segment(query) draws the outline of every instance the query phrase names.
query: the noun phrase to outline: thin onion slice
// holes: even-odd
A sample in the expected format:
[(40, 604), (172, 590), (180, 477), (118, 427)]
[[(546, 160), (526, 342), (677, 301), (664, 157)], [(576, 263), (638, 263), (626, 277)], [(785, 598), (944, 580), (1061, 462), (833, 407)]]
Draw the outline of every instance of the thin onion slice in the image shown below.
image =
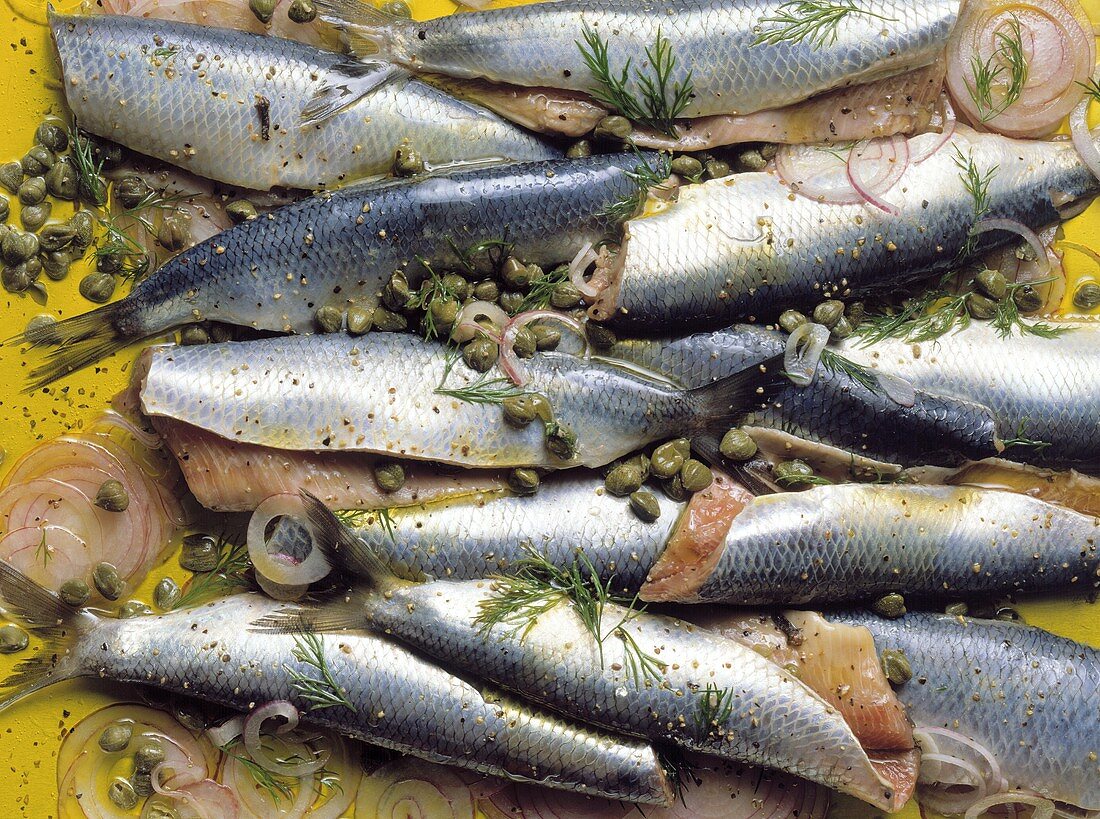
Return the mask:
[(987, 218), (979, 221), (972, 227), (970, 233), (975, 236), (994, 231), (1005, 231), (1015, 233), (1024, 239), (1035, 253), (1042, 274), (1047, 275), (1050, 271), (1050, 263), (1047, 253), (1047, 249), (1038, 235), (1031, 229), (1022, 223), (1015, 220), (998, 218)]
[(261, 743), (261, 730), (266, 720), (281, 717), (285, 720), (284, 724), (275, 729), (275, 735), (284, 735), (296, 728), (299, 720), (299, 712), (293, 704), (285, 700), (278, 700), (261, 705), (247, 715), (242, 730), (242, 740), (249, 754), (255, 763), (266, 770), (279, 775), (291, 777), (309, 776), (323, 768), (328, 758), (328, 752), (321, 752), (313, 760), (299, 763), (282, 763), (270, 756)]
[(847, 167), (850, 150), (846, 153), (837, 147), (810, 145), (781, 145), (775, 157), (776, 172), (781, 182), (798, 194), (828, 204), (857, 204), (864, 200), (853, 187), (848, 177)]
[(355, 807), (355, 815), (383, 819), (476, 819), (476, 809), (469, 787), (455, 771), (442, 766), (407, 757), (402, 757), (375, 770), (361, 781)]
[(275, 519), (288, 515), (300, 518), (306, 517), (301, 500), (296, 494), (284, 493), (268, 497), (258, 505), (250, 518), (246, 535), (249, 556), (258, 575), (274, 583), (284, 586), (305, 586), (324, 578), (332, 569), (319, 549), (313, 548), (306, 558), (299, 560), (287, 555), (271, 554), (268, 549), (267, 536), (268, 525)]
[[(499, 343), (499, 332), (509, 324), (511, 317), (497, 304), (485, 301), (473, 301), (462, 308), (456, 318), (451, 336), (454, 341), (460, 343), (470, 341), (478, 335), (484, 335)], [(476, 322), (480, 316), (489, 319), (498, 329), (497, 333), (492, 333)]]
[(821, 355), (829, 339), (829, 329), (820, 324), (806, 323), (795, 329), (788, 338), (784, 358), (784, 371), (789, 379), (798, 386), (807, 387), (813, 382), (820, 360)]
[(245, 715), (238, 715), (217, 726), (207, 729), (206, 736), (217, 748), (225, 748), (242, 733), (245, 719)]
[[(923, 135), (909, 139), (910, 157), (910, 165), (918, 165), (933, 156), (949, 142), (957, 130), (957, 116), (948, 96), (942, 95), (942, 102), (944, 113), (944, 122), (942, 132), (933, 138), (932, 135)], [(915, 146), (919, 146), (917, 150), (913, 150)]]
[(503, 332), (500, 344), (500, 368), (516, 386), (524, 386), (527, 380), (524, 369), (520, 363), (514, 349), (514, 342), (519, 331), (529, 323), (539, 320), (547, 320), (559, 322), (575, 332), (581, 337), (586, 338), (583, 326), (570, 316), (551, 310), (532, 310), (517, 315), (509, 321)]
[[(1088, 126), (1088, 114), (1092, 98), (1089, 94), (1085, 94), (1080, 102), (1073, 110), (1070, 116), (1070, 128), (1073, 144), (1082, 161), (1096, 178), (1100, 180), (1100, 151)], [(1094, 70), (1093, 77), (1094, 82), (1100, 82), (1100, 68)]]
[(909, 164), (909, 152), (908, 141), (902, 134), (886, 138), (880, 138), (857, 143), (850, 152), (846, 168), (849, 181), (860, 196), (870, 204), (892, 215), (900, 215), (900, 208), (884, 200), (883, 196), (891, 190), (903, 176)]
[(991, 808), (1002, 806), (1015, 805), (1033, 806), (1035, 808), (1029, 819), (1052, 819), (1055, 812), (1055, 804), (1050, 800), (1038, 795), (1016, 791), (1008, 791), (1004, 793), (992, 795), (979, 800), (966, 809), (964, 819), (977, 819), (986, 815)]
[(591, 284), (584, 278), (584, 274), (590, 264), (597, 260), (597, 255), (593, 248), (593, 242), (586, 242), (570, 263), (568, 268), (569, 280), (585, 298), (591, 299), (599, 296), (600, 288)]

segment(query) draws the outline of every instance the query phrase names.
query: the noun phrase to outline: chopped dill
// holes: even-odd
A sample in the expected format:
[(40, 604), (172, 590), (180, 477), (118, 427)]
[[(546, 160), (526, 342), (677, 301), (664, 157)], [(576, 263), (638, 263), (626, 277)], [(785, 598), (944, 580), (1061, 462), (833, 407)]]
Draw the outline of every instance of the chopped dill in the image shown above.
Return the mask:
[(639, 164), (632, 170), (625, 173), (637, 186), (636, 190), (604, 208), (598, 215), (612, 219), (618, 222), (624, 221), (636, 215), (644, 203), (650, 190), (664, 183), (671, 173), (670, 158), (664, 154), (659, 154), (658, 167), (652, 167), (644, 156), (634, 148)]
[(77, 127), (71, 127), (68, 132), (71, 149), (71, 158), (78, 177), (80, 191), (87, 196), (91, 204), (97, 207), (103, 207), (107, 202), (108, 197), (106, 184), (102, 176), (103, 164), (102, 158), (97, 164), (94, 154), (94, 144)]
[[(685, 110), (693, 95), (692, 72), (688, 72), (683, 82), (669, 83), (676, 64), (671, 45), (658, 28), (654, 45), (645, 49), (645, 63), (651, 67), (652, 75), (636, 71), (631, 75), (632, 58), (628, 58), (617, 76), (610, 67), (607, 42), (585, 22), (583, 34), (584, 43), (576, 43), (597, 84), (590, 92), (594, 98), (615, 109), (632, 121), (673, 137), (677, 136), (675, 120)], [(632, 84), (637, 87), (640, 98), (629, 88)]]
[(873, 393), (877, 393), (882, 390), (877, 375), (868, 368), (858, 364), (826, 347), (821, 353), (820, 364), (833, 374), (843, 374), (860, 384)]
[(324, 655), (324, 643), (322, 637), (312, 632), (305, 632), (295, 636), (295, 645), (292, 651), (293, 658), (316, 669), (320, 673), (320, 677), (311, 677), (285, 664), (284, 668), (291, 677), (290, 685), (301, 698), (310, 703), (307, 710), (316, 710), (341, 705), (351, 710), (355, 710), (345, 693), (336, 683)]
[(734, 699), (734, 692), (729, 689), (719, 688), (715, 683), (708, 683), (706, 687), (696, 692), (696, 703), (695, 718), (697, 726), (700, 730), (704, 730), (709, 734), (713, 729), (721, 726), (729, 719), (732, 714)]
[(1029, 448), (1039, 452), (1051, 446), (1051, 442), (1028, 438), (1024, 434), (1026, 427), (1030, 421), (1030, 417), (1024, 417), (1018, 424), (1014, 436), (1002, 441), (1005, 449), (1016, 447)]
[(499, 404), (508, 398), (526, 394), (508, 379), (500, 377), (490, 378), (488, 373), (481, 374), (478, 379), (463, 387), (447, 387), (446, 384), (460, 355), (457, 349), (453, 349), (448, 352), (443, 377), (434, 391), (436, 394), (448, 396), (467, 403), (482, 404)]
[(344, 526), (354, 529), (377, 524), (382, 528), (391, 541), (396, 542), (395, 523), (390, 509), (385, 508), (373, 510), (336, 510), (332, 513), (339, 519)]
[(762, 19), (761, 24), (774, 24), (768, 29), (761, 25), (753, 45), (777, 45), (784, 42), (793, 44), (807, 42), (817, 49), (838, 41), (840, 23), (850, 15), (856, 14), (896, 23), (896, 20), (859, 7), (854, 0), (840, 0), (836, 2), (825, 2), (821, 0), (793, 0), (779, 6), (774, 15)]
[(569, 271), (568, 266), (562, 265), (540, 275), (532, 284), (519, 309), (519, 313), (535, 310), (541, 310), (549, 307), (554, 289), (560, 284), (569, 280)]
[[(993, 34), (996, 44), (994, 51), (984, 62), (975, 54), (971, 59), (971, 69), (974, 75), (974, 81), (965, 80), (967, 89), (975, 103), (982, 121), (987, 122), (1003, 113), (1020, 98), (1028, 79), (1028, 65), (1023, 48), (1021, 23), (1016, 14), (1011, 14), (1007, 33), (1000, 28)], [(1003, 86), (1003, 95), (999, 105), (993, 101), (994, 85)]]
[(172, 609), (178, 609), (189, 607), (210, 598), (241, 588), (248, 588), (251, 584), (247, 574), (252, 567), (248, 555), (247, 544), (243, 542), (235, 543), (222, 536), (217, 539), (218, 558), (212, 571), (194, 575), (185, 585), (183, 593)]

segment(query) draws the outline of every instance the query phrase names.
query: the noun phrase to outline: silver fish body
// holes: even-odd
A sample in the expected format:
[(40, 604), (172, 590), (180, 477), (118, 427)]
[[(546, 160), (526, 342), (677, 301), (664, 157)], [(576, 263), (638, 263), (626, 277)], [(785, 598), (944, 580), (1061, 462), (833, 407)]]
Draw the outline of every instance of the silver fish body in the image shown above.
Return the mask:
[(877, 650), (903, 649), (913, 671), (913, 678), (896, 691), (917, 727), (945, 728), (976, 741), (994, 754), (1009, 788), (1033, 791), (1056, 801), (1088, 811), (1100, 810), (1100, 775), (1096, 746), (1100, 730), (1100, 651), (1039, 629), (1011, 622), (977, 620), (938, 614), (910, 613), (897, 620), (885, 620), (861, 611), (827, 614), (827, 619), (867, 627), (874, 637)]
[(1100, 374), (1096, 366), (1096, 351), (1100, 342), (1100, 326), (1089, 322), (1068, 322), (1055, 324), (1066, 331), (1060, 337), (1049, 339), (1015, 333), (1003, 339), (989, 323), (975, 322), (965, 329), (954, 331), (932, 342), (916, 343), (888, 340), (864, 347), (855, 339), (843, 342), (842, 353), (867, 367), (901, 377), (917, 388), (989, 406), (997, 419), (999, 435), (1005, 439), (1023, 439), (1025, 443), (1008, 448), (1003, 457), (1053, 466), (1070, 466), (1089, 471), (1100, 469), (1100, 415), (1093, 408), (1100, 406)]
[[(606, 42), (610, 72), (616, 76), (628, 63), (649, 78), (654, 72), (645, 51), (664, 38), (675, 61), (668, 76), (668, 87), (690, 83), (693, 93), (681, 115), (744, 114), (798, 102), (820, 92), (879, 79), (930, 64), (941, 55), (959, 14), (959, 0), (934, 0), (918, 4), (879, 0), (861, 0), (820, 38), (788, 36), (778, 43), (759, 42), (765, 35), (783, 35), (787, 27), (777, 20), (787, 11), (782, 0), (677, 0), (673, 3), (620, 0), (564, 0), (527, 7), (501, 8), (419, 22), (388, 20), (344, 0), (319, 3), (325, 17), (346, 24), (353, 34), (371, 41), (381, 55), (412, 68), (461, 77), (589, 92), (599, 87), (577, 44), (584, 43), (586, 27)], [(629, 91), (639, 96), (637, 78), (628, 80)]]
[(325, 83), (355, 82), (341, 73), (346, 57), (292, 41), (224, 29), (118, 15), (75, 16), (52, 14), (51, 25), (64, 76), (63, 86), (70, 108), (82, 128), (205, 177), (248, 188), (266, 190), (274, 186), (315, 189), (391, 172), (395, 148), (405, 143), (432, 165), (491, 159), (532, 160), (559, 156), (557, 149), (478, 106), (462, 102), (407, 76), (396, 76), (319, 125), (302, 128), (299, 121), (302, 108)]
[[(989, 175), (987, 190), (988, 209), (980, 218), (1007, 218), (1037, 229), (1060, 221), (1051, 192), (1064, 193), (1070, 202), (1095, 196), (1099, 185), (1069, 143), (1021, 141), (959, 128), (946, 144), (922, 162), (911, 164), (884, 199), (899, 208), (896, 216), (868, 204), (838, 205), (792, 194), (773, 171), (739, 174), (680, 189), (678, 201), (626, 222), (621, 249), (608, 272), (612, 283), (595, 300), (590, 314), (612, 322), (626, 333), (678, 335), (687, 330), (727, 324), (745, 317), (772, 320), (786, 307), (811, 305), (835, 293), (839, 297), (886, 290), (953, 265), (967, 249), (977, 253), (1018, 238), (1013, 233), (995, 230), (972, 238), (971, 229), (979, 220), (962, 166), (972, 166), (979, 177)], [(940, 137), (929, 134), (908, 138), (911, 153), (918, 154)]]

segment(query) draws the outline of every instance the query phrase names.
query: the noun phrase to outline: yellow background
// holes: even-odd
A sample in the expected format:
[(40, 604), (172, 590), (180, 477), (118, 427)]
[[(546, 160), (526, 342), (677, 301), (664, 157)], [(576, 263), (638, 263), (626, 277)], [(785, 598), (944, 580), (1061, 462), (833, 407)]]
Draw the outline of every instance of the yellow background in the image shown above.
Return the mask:
[[(0, 808), (0, 819), (30, 817), (40, 819), (57, 815), (55, 761), (62, 727), (70, 727), (87, 714), (128, 695), (122, 687), (109, 688), (86, 680), (61, 684), (0, 714)], [(4, 455), (0, 468), (0, 477), (18, 455), (37, 442), (81, 426), (82, 421), (101, 410), (125, 382), (128, 369), (136, 350), (128, 350), (29, 397), (19, 393), (26, 364), (15, 349), (0, 348), (0, 446)], [(45, 18), (44, 0), (0, 0), (0, 163), (20, 158), (32, 144), (35, 126), (46, 112), (65, 115)], [(19, 332), (32, 316), (46, 311), (60, 318), (86, 311), (91, 306), (76, 294), (82, 271), (76, 267), (65, 282), (47, 282), (50, 297), (45, 308), (26, 298), (0, 291), (0, 339)], [(1100, 618), (1094, 605), (1051, 601), (1024, 603), (1018, 606), (1028, 622), (1100, 647)], [(1067, 238), (1100, 249), (1100, 203), (1067, 225)], [(429, 17), (452, 12), (455, 6), (446, 0), (411, 0), (417, 17)], [(152, 585), (167, 573), (184, 578), (173, 558), (150, 574), (150, 580), (133, 596), (150, 601)], [(844, 801), (833, 814), (853, 819), (876, 815), (868, 806)], [(1067, 260), (1071, 274), (1090, 275), (1097, 273), (1080, 254), (1069, 254)], [(1083, 0), (1094, 21), (1100, 22), (1100, 0)], [(80, 0), (54, 0), (55, 7), (66, 12), (77, 8)], [(55, 206), (53, 218), (66, 218), (72, 210), (67, 206)], [(11, 223), (18, 222), (18, 204), (12, 199)], [(913, 819), (920, 815), (913, 806), (900, 816)], [(0, 674), (5, 674), (11, 662), (0, 661)]]

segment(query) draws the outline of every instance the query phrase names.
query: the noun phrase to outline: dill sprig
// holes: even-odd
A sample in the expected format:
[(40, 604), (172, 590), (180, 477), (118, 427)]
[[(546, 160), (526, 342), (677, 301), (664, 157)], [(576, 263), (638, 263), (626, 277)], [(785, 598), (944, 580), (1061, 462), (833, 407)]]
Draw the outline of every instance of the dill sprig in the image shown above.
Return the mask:
[[(584, 43), (575, 42), (598, 85), (589, 90), (593, 97), (618, 111), (633, 122), (650, 127), (672, 137), (677, 136), (675, 120), (686, 108), (694, 93), (691, 70), (682, 82), (669, 83), (676, 64), (671, 45), (658, 28), (654, 45), (645, 48), (645, 57), (652, 74), (634, 71), (631, 78), (632, 58), (628, 58), (619, 73), (615, 74), (610, 66), (607, 42), (585, 22), (583, 33)], [(630, 88), (632, 83), (637, 87), (639, 97)]]
[(157, 230), (148, 215), (148, 211), (167, 211), (175, 209), (183, 194), (166, 196), (164, 191), (151, 190), (135, 205), (106, 218), (100, 217), (99, 221), (105, 232), (102, 241), (97, 241), (93, 255), (97, 258), (108, 255), (117, 256), (121, 262), (120, 276), (124, 278), (137, 279), (149, 272), (150, 264), (149, 253), (121, 226), (125, 219), (148, 235), (154, 235)]
[[(510, 576), (493, 578), (493, 595), (481, 602), (479, 613), (474, 622), (484, 633), (499, 625), (510, 626), (509, 636), (525, 639), (540, 617), (563, 603), (569, 603), (578, 616), (584, 628), (596, 642), (602, 667), (604, 660), (604, 644), (611, 637), (619, 639), (624, 649), (624, 668), (637, 687), (651, 681), (660, 682), (665, 664), (641, 648), (634, 637), (625, 627), (634, 619), (644, 612), (644, 608), (636, 608), (638, 597), (626, 598), (613, 593), (611, 580), (602, 582), (594, 565), (584, 553), (579, 553), (568, 569), (556, 566), (533, 548), (528, 547), (526, 557), (516, 564), (514, 572)], [(604, 613), (609, 604), (626, 608), (622, 617), (608, 627), (604, 627)]]
[(301, 698), (310, 703), (307, 709), (311, 711), (341, 705), (351, 710), (355, 710), (344, 691), (336, 684), (324, 654), (324, 643), (322, 637), (312, 632), (305, 632), (295, 636), (295, 644), (291, 655), (298, 661), (314, 668), (319, 672), (320, 677), (311, 677), (284, 663), (283, 667), (291, 677), (290, 685)]
[(644, 203), (651, 189), (664, 183), (671, 173), (670, 158), (664, 154), (659, 154), (658, 167), (652, 167), (644, 156), (634, 148), (639, 164), (632, 170), (625, 173), (636, 185), (635, 191), (604, 208), (598, 215), (622, 222), (636, 215)]
[(172, 608), (177, 609), (190, 607), (211, 597), (218, 596), (236, 589), (249, 587), (251, 583), (247, 575), (252, 566), (248, 555), (247, 544), (243, 542), (235, 543), (222, 536), (217, 541), (218, 558), (212, 571), (194, 575), (186, 584), (182, 595)]
[[(993, 52), (984, 62), (975, 54), (971, 59), (971, 68), (975, 80), (965, 80), (967, 89), (975, 103), (982, 121), (987, 122), (1003, 113), (1020, 98), (1027, 82), (1029, 70), (1022, 43), (1022, 28), (1019, 18), (1011, 13), (1007, 33), (999, 27), (994, 36), (996, 46)], [(993, 101), (994, 85), (1003, 86), (1003, 95), (999, 104)]]
[[(977, 166), (970, 148), (965, 156), (956, 144), (954, 161), (960, 172), (960, 178), (972, 201), (973, 218), (972, 226), (981, 221), (990, 210), (989, 188), (998, 170), (998, 166), (993, 166), (983, 173)], [(959, 252), (958, 259), (960, 261), (972, 255), (977, 244), (977, 236), (971, 233)]]
[(432, 309), (435, 304), (448, 301), (458, 301), (456, 292), (445, 283), (443, 276), (439, 275), (425, 258), (417, 256), (416, 261), (428, 272), (428, 278), (415, 292), (411, 293), (406, 306), (412, 309), (424, 311), (423, 329), (425, 339), (430, 340), (436, 339), (440, 335)]
[(569, 279), (569, 271), (568, 266), (563, 265), (544, 273), (533, 282), (518, 311), (520, 313), (535, 310), (545, 309), (550, 306), (551, 297), (556, 287)]
[(1030, 417), (1025, 417), (1018, 424), (1014, 436), (1002, 441), (1005, 449), (1016, 447), (1030, 448), (1039, 452), (1051, 446), (1051, 442), (1028, 438), (1024, 434), (1027, 426), (1030, 421)]
[(881, 392), (881, 386), (877, 375), (867, 367), (858, 364), (830, 349), (826, 348), (821, 351), (820, 364), (833, 374), (843, 374), (860, 384), (873, 393)]
[(332, 513), (345, 526), (352, 529), (378, 524), (384, 531), (391, 541), (396, 542), (395, 523), (390, 509), (383, 508), (374, 510), (336, 510)]
[(35, 558), (41, 560), (43, 567), (46, 567), (53, 556), (49, 546), (47, 544), (45, 527), (43, 528), (40, 541), (36, 549)]
[(482, 404), (500, 404), (507, 398), (521, 395), (526, 393), (506, 378), (490, 378), (488, 373), (481, 374), (478, 379), (463, 387), (447, 387), (446, 384), (459, 357), (459, 353), (455, 348), (448, 352), (444, 374), (434, 393), (451, 397), (467, 403)]
[(480, 268), (477, 262), (478, 257), (484, 256), (489, 264), (489, 268), (493, 275), (499, 278), (504, 265), (514, 248), (514, 243), (508, 240), (506, 227), (504, 238), (484, 240), (464, 249), (459, 247), (453, 238), (448, 237), (447, 241), (452, 251), (464, 269), (470, 274), (479, 272)]
[(1078, 82), (1077, 84), (1083, 88), (1087, 96), (1091, 97), (1093, 101), (1100, 102), (1100, 83), (1094, 78), (1090, 78), (1085, 82)]
[[(792, 0), (779, 6), (774, 15), (762, 19), (759, 31), (754, 41), (754, 45), (807, 42), (817, 49), (838, 41), (840, 23), (850, 15), (857, 14), (890, 22), (896, 20), (859, 7), (854, 0), (841, 0), (837, 2), (825, 2), (821, 0)], [(773, 24), (771, 28), (764, 28), (764, 24)]]
[(704, 688), (696, 692), (696, 699), (695, 720), (698, 728), (705, 731), (709, 734), (713, 729), (721, 726), (729, 719), (732, 714), (734, 702), (734, 693), (731, 689), (719, 688), (715, 683), (708, 683)]
[(95, 161), (95, 152), (93, 143), (77, 127), (69, 127), (68, 134), (71, 147), (70, 153), (73, 164), (78, 176), (79, 188), (82, 193), (86, 194), (92, 205), (103, 208), (108, 198), (106, 184), (102, 176), (103, 160)]
[(834, 482), (822, 476), (814, 475), (785, 474), (775, 476), (775, 482), (784, 488), (789, 488), (795, 486), (826, 486), (833, 485)]
[[(233, 747), (242, 741), (239, 737), (219, 748), (223, 753), (241, 763), (258, 786), (268, 793), (276, 804), (283, 800), (291, 800), (294, 796), (293, 787), (299, 784), (299, 778), (280, 775), (268, 770), (248, 757), (234, 752)], [(335, 791), (341, 790), (338, 774), (325, 767), (316, 772), (317, 782), (315, 792), (322, 796), (325, 788)], [(275, 760), (281, 764), (290, 765), (313, 761), (296, 754), (292, 754), (286, 757), (279, 757)]]

